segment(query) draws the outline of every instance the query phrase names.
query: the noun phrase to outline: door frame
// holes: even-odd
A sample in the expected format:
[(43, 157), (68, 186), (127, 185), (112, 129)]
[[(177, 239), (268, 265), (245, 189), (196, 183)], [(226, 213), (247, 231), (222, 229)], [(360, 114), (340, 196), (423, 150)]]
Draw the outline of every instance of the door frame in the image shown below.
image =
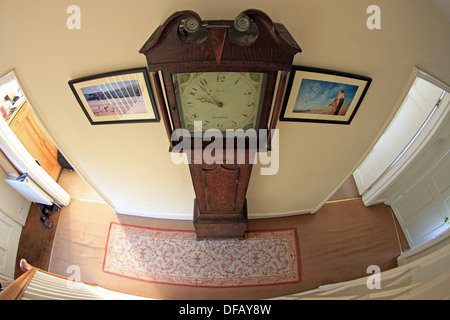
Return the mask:
[[(9, 160), (21, 174), (25, 173), (52, 198), (53, 198), (54, 202), (62, 206), (67, 206), (70, 202), (70, 195), (39, 165), (19, 140), (3, 118), (0, 121), (0, 148)], [(28, 98), (19, 78), (18, 78), (16, 70), (13, 70), (0, 78), (0, 85), (15, 79), (19, 85), (37, 120), (44, 130), (48, 133), (46, 126), (42, 122), (38, 114), (35, 113), (32, 104)], [(50, 134), (48, 135), (53, 139)]]
[[(362, 200), (366, 207), (380, 203), (384, 203), (385, 199), (382, 198), (383, 193), (395, 180), (419, 153), (426, 145), (433, 135), (441, 125), (450, 109), (447, 105), (450, 94), (450, 87), (446, 84), (423, 71), (417, 68), (415, 68), (408, 87), (407, 91), (402, 100), (403, 102), (412, 86), (417, 78), (421, 78), (435, 85), (445, 91), (447, 91), (441, 102), (441, 105), (434, 108), (420, 130), (405, 149), (375, 182), (366, 188), (362, 195)], [(358, 170), (359, 166), (353, 174), (356, 182), (363, 181)], [(360, 166), (370, 154), (370, 152), (360, 164)]]

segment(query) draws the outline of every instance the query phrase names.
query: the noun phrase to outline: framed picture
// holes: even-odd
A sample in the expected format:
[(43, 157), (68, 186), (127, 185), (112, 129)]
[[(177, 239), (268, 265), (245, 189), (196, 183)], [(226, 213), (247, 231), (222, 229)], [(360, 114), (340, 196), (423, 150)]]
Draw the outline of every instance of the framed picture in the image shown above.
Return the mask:
[(371, 78), (340, 72), (314, 68), (298, 66), (293, 66), (289, 79), (284, 103), (280, 115), (280, 121), (292, 121), (313, 122), (343, 124), (350, 124), (358, 109), (371, 83)]
[(159, 122), (159, 116), (150, 87), (146, 68), (138, 68), (95, 75), (69, 81), (69, 85), (77, 100), (86, 116), (92, 125), (119, 123), (142, 122)]

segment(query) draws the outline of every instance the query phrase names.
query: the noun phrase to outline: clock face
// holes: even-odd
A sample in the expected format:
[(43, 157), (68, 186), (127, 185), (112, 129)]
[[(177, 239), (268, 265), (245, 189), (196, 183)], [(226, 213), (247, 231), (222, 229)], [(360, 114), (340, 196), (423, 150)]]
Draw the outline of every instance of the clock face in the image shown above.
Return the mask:
[(227, 129), (257, 129), (260, 106), (262, 102), (265, 74), (261, 73), (237, 72), (207, 72), (203, 73), (181, 73), (173, 75), (173, 81), (175, 88), (181, 123), (182, 127), (194, 133), (194, 121), (201, 121), (203, 132), (209, 129), (217, 129), (223, 132)]

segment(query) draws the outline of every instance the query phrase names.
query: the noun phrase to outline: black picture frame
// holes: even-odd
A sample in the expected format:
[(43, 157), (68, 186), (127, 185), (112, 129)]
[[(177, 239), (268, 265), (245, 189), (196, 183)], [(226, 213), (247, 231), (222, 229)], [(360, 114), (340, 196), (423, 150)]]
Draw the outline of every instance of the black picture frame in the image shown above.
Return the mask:
[(353, 119), (361, 104), (371, 84), (372, 79), (368, 77), (344, 72), (301, 66), (293, 66), (287, 85), (285, 97), (280, 115), (280, 121), (311, 122), (349, 125)]
[(135, 68), (99, 74), (71, 80), (68, 83), (84, 113), (92, 125), (123, 123), (158, 122), (161, 121), (159, 115), (150, 85), (148, 74), (146, 68)]

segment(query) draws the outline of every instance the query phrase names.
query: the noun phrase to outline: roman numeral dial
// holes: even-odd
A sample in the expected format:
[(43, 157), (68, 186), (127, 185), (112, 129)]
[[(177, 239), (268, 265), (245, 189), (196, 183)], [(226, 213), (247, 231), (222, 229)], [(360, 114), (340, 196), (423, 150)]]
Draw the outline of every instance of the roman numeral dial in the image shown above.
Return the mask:
[(180, 116), (182, 126), (192, 132), (194, 131), (194, 121), (202, 121), (202, 130), (217, 129), (225, 132), (226, 129), (257, 129), (257, 123), (263, 92), (265, 78), (265, 74), (261, 73), (235, 72), (207, 72), (205, 73), (183, 73), (173, 75), (173, 79)]

